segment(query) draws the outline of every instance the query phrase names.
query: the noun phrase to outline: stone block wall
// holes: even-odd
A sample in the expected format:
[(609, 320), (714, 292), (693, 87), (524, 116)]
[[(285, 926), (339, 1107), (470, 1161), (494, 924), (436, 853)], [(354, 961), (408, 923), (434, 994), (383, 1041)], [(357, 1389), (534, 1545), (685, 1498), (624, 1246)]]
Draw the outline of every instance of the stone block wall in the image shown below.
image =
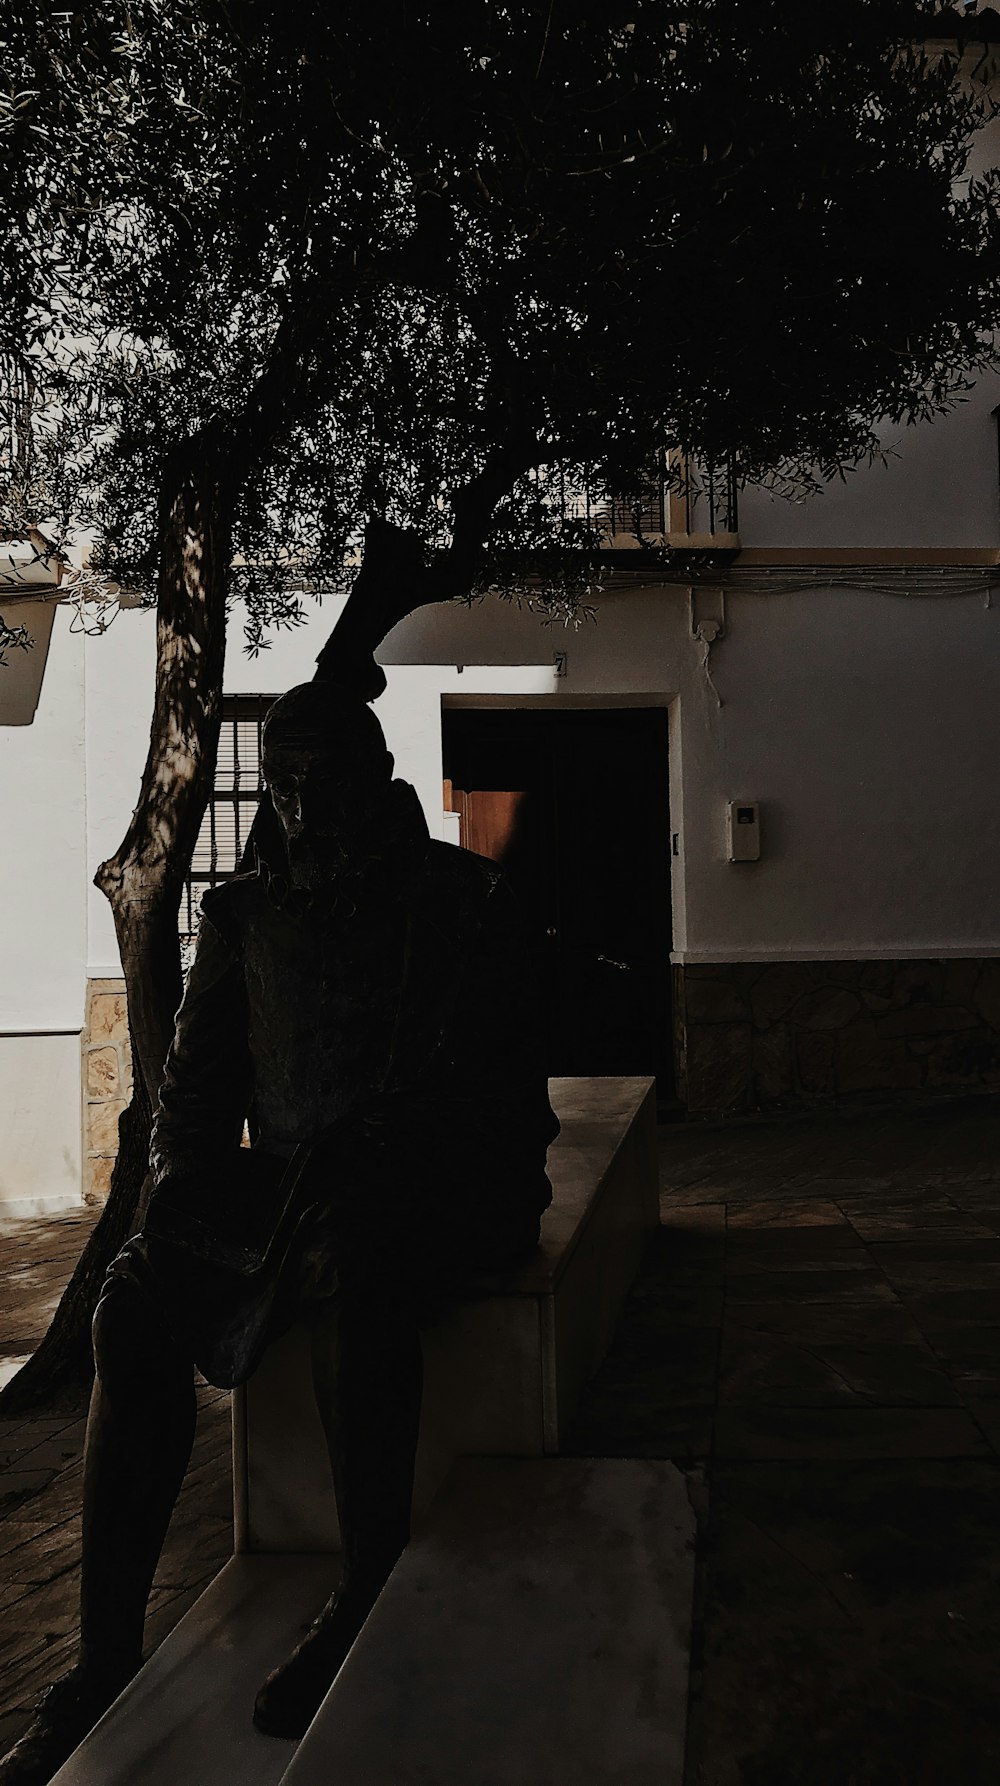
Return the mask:
[(951, 1093), (1000, 1089), (1000, 958), (982, 959), (692, 964), (674, 969), (674, 1005), (678, 1060), (678, 1095), (692, 1115), (721, 1116), (901, 1099), (919, 1101)]
[(85, 1028), (83, 1032), (83, 1191), (85, 1204), (100, 1205), (106, 1201), (118, 1145), (118, 1119), (131, 1093), (131, 1058), (124, 979), (96, 979), (88, 982)]

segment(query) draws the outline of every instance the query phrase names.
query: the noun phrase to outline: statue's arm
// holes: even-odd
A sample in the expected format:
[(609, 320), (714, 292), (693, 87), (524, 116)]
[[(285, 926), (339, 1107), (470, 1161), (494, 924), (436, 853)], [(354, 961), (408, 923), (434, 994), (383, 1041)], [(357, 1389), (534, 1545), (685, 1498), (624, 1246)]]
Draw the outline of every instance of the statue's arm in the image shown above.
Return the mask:
[(253, 1077), (248, 1038), (248, 1023), (243, 965), (239, 948), (205, 915), (202, 919), (194, 958), (177, 1018), (174, 1038), (169, 1051), (152, 1134), (150, 1161), (157, 1186), (167, 1179), (192, 1179), (202, 1175), (214, 1156), (239, 1143), (252, 1094)]
[(400, 1080), (361, 1113), (361, 1120), (371, 1137), (391, 1145), (397, 1136), (442, 1158), (453, 1156), (487, 1176), (508, 1177), (511, 1172), (543, 1166), (546, 1148), (560, 1129), (548, 1099), (542, 1000), (544, 993), (537, 945), (519, 903), (504, 880), (498, 879), (490, 892), (475, 939), (460, 963), (448, 962), (454, 994), (433, 1058), (416, 1078)]

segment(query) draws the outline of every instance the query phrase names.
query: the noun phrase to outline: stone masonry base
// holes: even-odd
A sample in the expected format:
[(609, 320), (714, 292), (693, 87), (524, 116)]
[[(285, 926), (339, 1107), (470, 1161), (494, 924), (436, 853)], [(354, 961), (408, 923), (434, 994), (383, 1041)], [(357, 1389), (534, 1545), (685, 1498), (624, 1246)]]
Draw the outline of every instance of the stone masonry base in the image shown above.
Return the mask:
[(131, 1093), (131, 1058), (124, 979), (93, 979), (88, 982), (85, 1026), (82, 1039), (83, 1100), (84, 1122), (83, 1145), (83, 1194), (86, 1205), (104, 1205), (118, 1146), (118, 1119)]
[[(1000, 958), (693, 964), (674, 967), (674, 1017), (678, 1097), (690, 1116), (720, 1118), (756, 1113), (775, 1114), (846, 1104), (920, 1101), (967, 1092), (1000, 1090)], [(83, 1045), (84, 1153), (84, 1202), (100, 1206), (106, 1199), (118, 1143), (117, 1123), (131, 1091), (131, 1059), (123, 979), (90, 980)]]
[(692, 964), (674, 968), (674, 1019), (678, 1061), (678, 1095), (691, 1115), (722, 1116), (903, 1099), (915, 1101), (957, 1093), (1000, 1089), (1000, 958)]

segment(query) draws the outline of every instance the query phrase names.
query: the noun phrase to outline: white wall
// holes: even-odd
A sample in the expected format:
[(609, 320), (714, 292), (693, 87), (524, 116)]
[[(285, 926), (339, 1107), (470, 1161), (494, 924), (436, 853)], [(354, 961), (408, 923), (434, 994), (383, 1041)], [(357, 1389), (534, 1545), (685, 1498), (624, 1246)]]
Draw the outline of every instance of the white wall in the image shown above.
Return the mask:
[(847, 472), (844, 482), (834, 481), (820, 494), (795, 503), (750, 487), (739, 496), (739, 531), (743, 548), (995, 548), (1000, 546), (1000, 456), (994, 408), (1000, 403), (1000, 373), (981, 376), (974, 389), (946, 415), (912, 426), (884, 424), (879, 434), (888, 461)]
[(304, 623), (298, 627), (270, 631), (268, 648), (251, 658), (245, 648), (245, 609), (242, 603), (234, 604), (227, 632), (225, 688), (227, 694), (252, 693), (279, 693), (313, 678), (318, 654), (334, 627), (343, 609), (346, 597), (326, 593), (321, 599), (303, 597)]
[(0, 909), (3, 917), (4, 961), (0, 984), (0, 1215), (27, 1214), (80, 1202), (81, 1111), (80, 1032), (83, 1020), (86, 923), (83, 639), (70, 631), (70, 611), (56, 610), (41, 698), (32, 724), (0, 725)]
[(85, 954), (85, 819), (83, 639), (70, 631), (71, 610), (57, 609), (38, 711), (32, 725), (0, 725), (0, 809), (2, 813), (0, 891), (5, 946), (0, 988), (0, 1031), (80, 1031), (83, 1017), (84, 988), (81, 969)]
[[(1000, 918), (995, 893), (1000, 875), (1000, 820), (993, 791), (993, 762), (1000, 747), (1000, 707), (994, 695), (1000, 659), (1000, 614), (974, 598), (896, 598), (839, 591), (826, 594), (736, 599), (728, 608), (729, 637), (716, 651), (716, 681), (726, 704), (720, 711), (701, 701), (701, 723), (686, 726), (685, 837), (689, 950), (733, 959), (765, 954), (823, 956), (979, 954), (1000, 948)], [(732, 865), (723, 860), (719, 807), (726, 798), (758, 798), (763, 804), (763, 856), (760, 864)]]
[[(387, 664), (409, 664), (408, 700), (424, 710), (412, 731), (428, 738), (442, 698), (496, 696), (516, 703), (541, 697), (551, 704), (630, 698), (672, 703), (672, 829), (679, 834), (680, 855), (673, 861), (676, 952), (681, 960), (851, 957), (1000, 952), (1000, 821), (995, 793), (995, 764), (1000, 758), (1000, 614), (978, 597), (911, 598), (818, 589), (798, 595), (727, 596), (725, 637), (712, 652), (711, 673), (724, 704), (720, 708), (702, 669), (703, 648), (692, 635), (686, 591), (666, 587), (604, 598), (597, 623), (558, 635), (502, 605), (428, 610), (397, 627), (380, 654)], [(763, 858), (756, 864), (729, 864), (725, 852), (725, 805), (734, 798), (762, 803)], [(557, 682), (552, 669), (553, 648), (567, 649), (567, 676)]]
[(82, 978), (115, 978), (121, 971), (111, 907), (105, 897), (92, 883), (97, 868), (120, 845), (137, 799), (149, 738), (154, 690), (155, 654), (155, 613), (144, 610), (123, 610), (103, 636), (88, 638), (86, 649), (86, 705), (87, 945)]
[[(913, 426), (884, 424), (879, 437), (889, 462), (856, 469), (801, 504), (791, 504), (754, 488), (740, 494), (739, 529), (743, 547), (807, 548), (1000, 547), (1000, 465), (996, 421), (991, 412), (1000, 402), (1000, 372), (978, 375), (973, 390), (957, 402), (949, 414)], [(969, 181), (1000, 165), (1000, 116), (987, 121), (972, 140), (967, 171), (956, 187), (961, 196)], [(985, 57), (982, 44), (970, 43), (963, 60), (964, 79), (979, 98), (988, 78), (994, 104), (1000, 95), (999, 60), (995, 44)], [(943, 42), (949, 54), (954, 50), (954, 38)]]
[(3, 1120), (0, 1129), (0, 1220), (55, 1212), (81, 1203), (81, 1050), (78, 1030), (64, 1035), (0, 1035), (0, 1076)]
[[(440, 700), (484, 695), (513, 700), (636, 697), (672, 702), (674, 829), (682, 832), (684, 855), (674, 872), (675, 948), (697, 954), (899, 952), (1000, 946), (983, 879), (997, 868), (991, 778), (1000, 703), (993, 699), (997, 618), (975, 597), (910, 598), (817, 589), (793, 595), (727, 595), (727, 637), (713, 652), (713, 672), (727, 704), (718, 710), (701, 670), (683, 588), (603, 597), (599, 621), (576, 630), (550, 627), (498, 601), (426, 610), (397, 627), (380, 653), (390, 684), (377, 707), (399, 770), (415, 783), (435, 835), (450, 835), (441, 807)], [(797, 508), (751, 493), (741, 521), (745, 543), (784, 545), (997, 543), (1000, 531), (994, 401), (1000, 400), (1000, 381), (986, 380), (967, 407), (928, 430), (911, 431), (902, 465), (868, 471)], [(86, 644), (88, 974), (102, 977), (120, 971), (110, 908), (90, 882), (97, 865), (120, 841), (138, 791), (152, 703), (154, 618), (127, 611), (104, 637)], [(229, 623), (226, 692), (279, 692), (309, 677), (342, 603), (328, 596), (301, 628), (273, 634), (271, 648), (252, 659), (244, 651), (240, 607)], [(720, 802), (740, 795), (768, 802), (766, 859), (750, 870), (718, 863)], [(833, 829), (845, 840), (843, 860), (828, 858)], [(556, 679), (553, 657), (568, 652), (569, 676)]]

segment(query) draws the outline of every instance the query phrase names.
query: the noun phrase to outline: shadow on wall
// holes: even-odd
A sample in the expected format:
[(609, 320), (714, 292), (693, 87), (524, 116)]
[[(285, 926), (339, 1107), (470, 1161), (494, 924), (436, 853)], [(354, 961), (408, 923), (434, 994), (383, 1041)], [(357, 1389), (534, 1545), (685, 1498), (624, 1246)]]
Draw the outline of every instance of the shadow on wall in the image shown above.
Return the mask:
[(49, 650), (56, 604), (52, 602), (18, 602), (4, 610), (0, 597), (0, 613), (11, 627), (25, 627), (31, 641), (28, 649), (10, 648), (0, 669), (0, 726), (27, 726), (32, 723), (37, 709)]

